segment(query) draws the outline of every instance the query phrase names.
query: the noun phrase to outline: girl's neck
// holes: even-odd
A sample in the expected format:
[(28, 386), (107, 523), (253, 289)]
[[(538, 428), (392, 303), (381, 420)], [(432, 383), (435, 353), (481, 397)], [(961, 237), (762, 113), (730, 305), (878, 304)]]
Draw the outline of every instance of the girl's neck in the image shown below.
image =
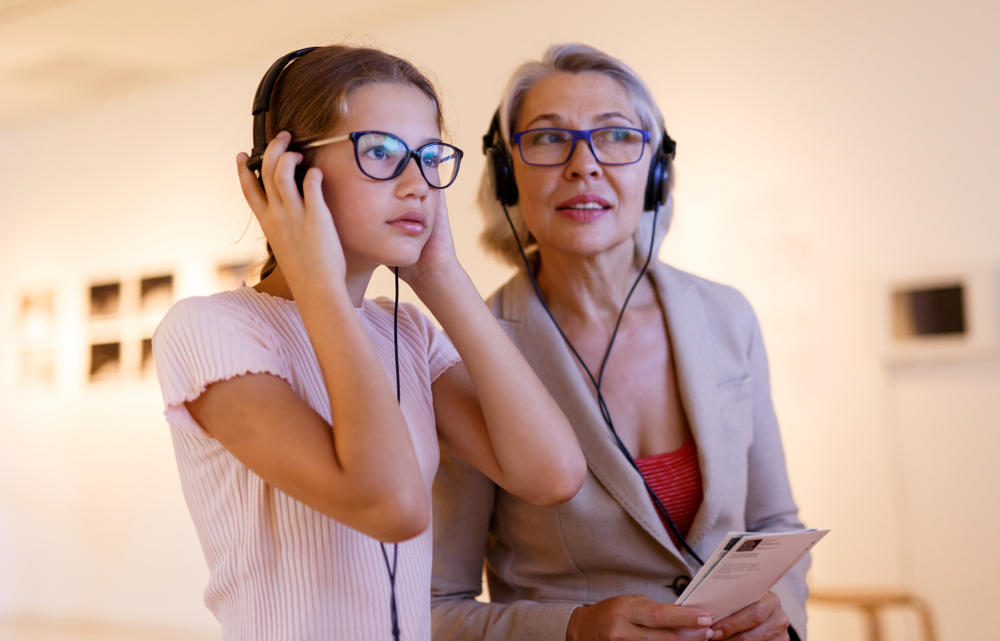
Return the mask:
[[(548, 305), (557, 316), (568, 315), (583, 321), (600, 321), (617, 316), (627, 294), (638, 273), (641, 263), (636, 260), (633, 243), (627, 242), (592, 257), (541, 249), (537, 281)], [(654, 295), (648, 279), (644, 279), (634, 295), (632, 304), (640, 304)]]
[[(255, 290), (274, 296), (290, 300), (295, 300), (293, 293), (279, 265), (274, 270), (254, 286)], [(361, 307), (374, 269), (359, 270), (352, 272), (348, 266), (348, 272), (345, 282), (348, 294), (353, 305), (357, 308)]]

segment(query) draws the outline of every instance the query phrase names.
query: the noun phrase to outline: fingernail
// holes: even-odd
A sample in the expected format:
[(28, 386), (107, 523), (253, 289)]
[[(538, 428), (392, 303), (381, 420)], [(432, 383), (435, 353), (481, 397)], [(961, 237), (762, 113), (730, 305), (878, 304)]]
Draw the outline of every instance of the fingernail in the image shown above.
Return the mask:
[(709, 629), (707, 630), (706, 631), (706, 639), (712, 639), (714, 635), (714, 631), (710, 629)]
[(709, 626), (712, 622), (711, 617), (707, 616), (702, 616), (697, 619), (697, 624), (700, 626)]

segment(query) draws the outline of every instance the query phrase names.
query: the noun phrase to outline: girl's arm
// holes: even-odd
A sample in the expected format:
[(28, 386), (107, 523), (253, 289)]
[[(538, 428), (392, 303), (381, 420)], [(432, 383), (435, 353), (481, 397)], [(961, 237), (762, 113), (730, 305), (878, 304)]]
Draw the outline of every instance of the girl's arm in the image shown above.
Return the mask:
[(539, 505), (552, 505), (571, 499), (583, 483), (586, 463), (571, 425), (537, 376), (490, 312), (467, 274), (455, 256), (442, 197), (442, 204), (430, 238), (417, 265), (399, 271), (442, 326), (461, 356), (463, 361), (442, 374), (432, 385), (435, 413), (440, 437), (460, 456), (478, 468), (504, 489)]
[(266, 150), (262, 170), (264, 191), (247, 165), (244, 153), (238, 159), (241, 187), (278, 259), (281, 272), (291, 289), (322, 372), (328, 395), (333, 428), (281, 379), (266, 375), (245, 375), (211, 385), (199, 398), (186, 404), (194, 418), (227, 449), (261, 477), (297, 499), (354, 528), (385, 541), (398, 541), (417, 535), (428, 527), (430, 508), (427, 484), (420, 472), (408, 429), (394, 392), (347, 293), (343, 255), (333, 222), (322, 196), (320, 170), (310, 169), (304, 181), (304, 203), (293, 180), (293, 170), (301, 156), (286, 151), (289, 135), (280, 133)]

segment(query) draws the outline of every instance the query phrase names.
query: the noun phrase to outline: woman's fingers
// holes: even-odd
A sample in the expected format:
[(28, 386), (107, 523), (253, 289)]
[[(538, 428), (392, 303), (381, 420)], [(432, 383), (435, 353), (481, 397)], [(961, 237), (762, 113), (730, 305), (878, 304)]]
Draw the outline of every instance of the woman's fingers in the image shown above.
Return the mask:
[(713, 625), (713, 639), (759, 639), (763, 641), (788, 641), (787, 629), (789, 624), (788, 618), (781, 606), (780, 599), (772, 592), (768, 592), (758, 601), (732, 614)]
[[(629, 619), (631, 623), (650, 628), (705, 628), (710, 624), (711, 620), (707, 613), (696, 609), (648, 600), (648, 601), (636, 603), (629, 613)], [(706, 636), (703, 631), (700, 637), (704, 638)]]
[(606, 599), (588, 606), (582, 606), (572, 612), (566, 637), (572, 641), (607, 641), (612, 639), (634, 641), (656, 640), (661, 641), (700, 641), (710, 638), (709, 617), (707, 613), (699, 609), (659, 603), (640, 595), (624, 595)]

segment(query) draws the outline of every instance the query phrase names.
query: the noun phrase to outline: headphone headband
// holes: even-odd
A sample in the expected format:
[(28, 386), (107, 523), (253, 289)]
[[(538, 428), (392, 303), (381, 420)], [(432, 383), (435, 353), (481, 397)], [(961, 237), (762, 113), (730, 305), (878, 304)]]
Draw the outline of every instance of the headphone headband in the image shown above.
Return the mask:
[(251, 170), (259, 170), (262, 162), (262, 158), (268, 142), (266, 135), (266, 114), (269, 109), (274, 86), (283, 70), (294, 60), (317, 48), (313, 46), (293, 51), (277, 59), (266, 71), (257, 88), (252, 105), (253, 127), (253, 145), (247, 165)]

